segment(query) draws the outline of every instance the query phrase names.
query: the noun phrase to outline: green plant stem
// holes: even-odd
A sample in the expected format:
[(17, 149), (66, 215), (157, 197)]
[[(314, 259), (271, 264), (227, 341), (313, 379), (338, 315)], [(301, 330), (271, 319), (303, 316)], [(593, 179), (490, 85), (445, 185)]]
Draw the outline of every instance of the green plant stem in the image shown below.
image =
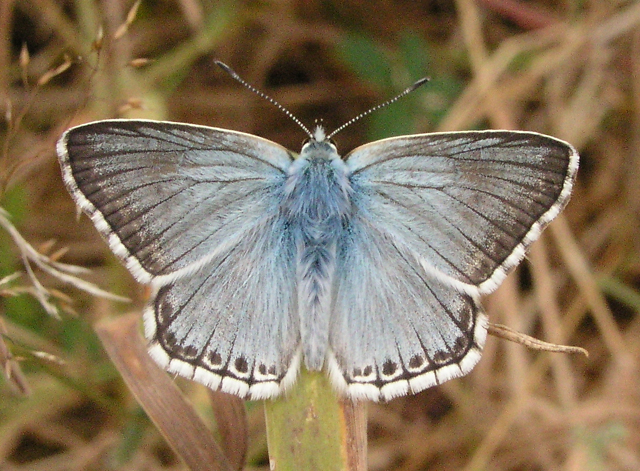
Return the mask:
[(338, 397), (325, 374), (321, 372), (309, 372), (303, 366), (298, 380), (292, 389), (282, 398), (271, 401), (265, 401), (265, 412), (270, 462), (271, 469), (277, 471), (330, 471), (334, 470), (349, 471), (364, 471), (366, 467), (366, 404)]

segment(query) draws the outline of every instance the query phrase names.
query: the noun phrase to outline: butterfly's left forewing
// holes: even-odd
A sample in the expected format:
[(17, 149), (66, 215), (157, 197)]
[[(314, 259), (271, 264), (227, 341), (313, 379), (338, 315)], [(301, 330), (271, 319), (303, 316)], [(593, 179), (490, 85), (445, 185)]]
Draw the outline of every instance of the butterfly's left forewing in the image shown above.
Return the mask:
[(219, 250), (235, 242), (266, 216), (277, 210), (288, 168), (294, 158), (288, 150), (272, 142), (247, 134), (208, 127), (177, 123), (139, 120), (104, 120), (72, 128), (63, 135), (58, 144), (58, 153), (65, 183), (77, 203), (90, 217), (111, 248), (123, 261), (138, 280), (145, 283), (171, 280), (195, 271)]

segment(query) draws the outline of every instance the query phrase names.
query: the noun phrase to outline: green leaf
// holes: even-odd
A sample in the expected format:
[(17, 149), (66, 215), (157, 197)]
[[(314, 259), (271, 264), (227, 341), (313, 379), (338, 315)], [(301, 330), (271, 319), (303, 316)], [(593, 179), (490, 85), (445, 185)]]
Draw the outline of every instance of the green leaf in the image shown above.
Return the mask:
[(339, 56), (357, 75), (370, 83), (382, 88), (389, 89), (392, 83), (390, 62), (388, 57), (383, 51), (374, 41), (359, 35), (350, 35), (338, 44), (337, 51)]
[(429, 75), (430, 53), (428, 44), (417, 34), (413, 32), (407, 32), (402, 35), (399, 42), (400, 54), (402, 59), (402, 63), (408, 72), (412, 80), (416, 80)]

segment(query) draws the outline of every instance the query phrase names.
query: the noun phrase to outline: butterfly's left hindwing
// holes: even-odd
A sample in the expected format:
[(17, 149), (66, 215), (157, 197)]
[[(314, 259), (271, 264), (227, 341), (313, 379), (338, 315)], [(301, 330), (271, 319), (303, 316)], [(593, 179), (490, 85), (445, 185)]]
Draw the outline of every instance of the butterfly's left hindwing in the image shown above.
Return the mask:
[(253, 399), (262, 399), (276, 396), (296, 379), (300, 360), (300, 329), (297, 308), (295, 250), (291, 235), (282, 218), (277, 216), (269, 218), (249, 232), (235, 245), (219, 252), (199, 273), (178, 279), (158, 288), (145, 312), (146, 335), (150, 342), (150, 352), (156, 361), (167, 370), (197, 381), (209, 387)]

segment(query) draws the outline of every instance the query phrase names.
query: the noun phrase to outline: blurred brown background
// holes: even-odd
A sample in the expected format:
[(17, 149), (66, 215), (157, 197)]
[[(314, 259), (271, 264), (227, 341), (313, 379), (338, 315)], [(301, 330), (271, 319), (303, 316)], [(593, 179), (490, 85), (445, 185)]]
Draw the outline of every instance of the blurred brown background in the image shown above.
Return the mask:
[[(639, 275), (640, 137), (640, 2), (616, 0), (248, 1), (239, 2), (184, 0), (142, 1), (136, 10), (130, 0), (103, 1), (3, 0), (0, 4), (0, 106), (4, 115), (0, 130), (0, 246), (0, 359), (6, 374), (0, 381), (0, 470), (185, 469), (134, 401), (106, 356), (92, 329), (98, 319), (143, 307), (146, 291), (116, 262), (86, 217), (76, 218), (75, 206), (62, 186), (54, 143), (67, 126), (112, 117), (168, 119), (251, 132), (298, 151), (305, 134), (278, 110), (237, 84), (213, 64), (214, 59), (224, 60), (244, 78), (288, 108), (308, 126), (321, 117), (329, 131), (428, 74), (432, 82), (405, 99), (353, 125), (336, 137), (342, 153), (371, 140), (405, 133), (488, 128), (522, 129), (547, 133), (571, 142), (581, 152), (581, 167), (571, 203), (534, 246), (528, 258), (485, 303), (490, 319), (547, 341), (581, 346), (589, 350), (590, 358), (536, 352), (490, 337), (480, 364), (469, 375), (411, 397), (369, 407), (369, 469), (378, 470), (640, 470), (640, 279)], [(55, 260), (93, 269), (80, 277), (133, 300), (133, 305), (106, 301), (74, 288), (46, 269)], [(249, 449), (246, 469), (269, 469), (261, 403), (248, 403)], [(178, 381), (204, 418), (210, 422), (208, 399), (201, 386)], [(28, 241), (44, 256), (28, 252)]]

